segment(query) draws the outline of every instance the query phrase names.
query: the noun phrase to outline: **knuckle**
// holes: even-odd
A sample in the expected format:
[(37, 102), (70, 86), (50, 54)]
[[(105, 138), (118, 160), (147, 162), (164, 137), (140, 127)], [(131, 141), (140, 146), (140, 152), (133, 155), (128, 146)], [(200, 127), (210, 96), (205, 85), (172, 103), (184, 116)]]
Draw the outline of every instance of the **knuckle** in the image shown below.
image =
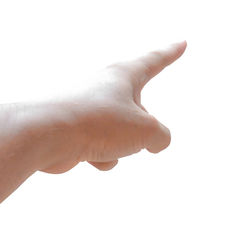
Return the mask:
[(125, 66), (123, 62), (116, 62), (111, 64), (105, 67), (108, 69), (115, 70), (117, 70), (118, 71), (126, 69), (125, 68)]
[(130, 70), (129, 66), (124, 62), (118, 62), (111, 64), (106, 67), (106, 70), (114, 76), (117, 77), (122, 77), (123, 79), (127, 79), (130, 74), (129, 75)]
[(146, 79), (150, 79), (153, 74), (152, 66), (151, 66), (146, 63), (144, 63), (143, 68), (143, 69)]
[(151, 56), (156, 58), (158, 60), (163, 60), (164, 57), (161, 51), (154, 51), (150, 52)]

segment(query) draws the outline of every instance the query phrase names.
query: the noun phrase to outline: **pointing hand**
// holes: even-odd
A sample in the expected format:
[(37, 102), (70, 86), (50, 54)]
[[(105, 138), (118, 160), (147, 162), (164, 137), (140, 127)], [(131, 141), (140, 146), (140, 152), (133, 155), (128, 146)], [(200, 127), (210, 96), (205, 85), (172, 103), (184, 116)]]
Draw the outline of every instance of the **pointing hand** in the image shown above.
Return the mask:
[[(148, 81), (181, 56), (185, 50), (186, 46), (186, 42), (173, 44), (165, 49), (151, 52), (134, 60), (117, 63), (111, 65), (100, 71), (97, 75), (91, 82), (89, 89), (73, 96), (68, 96), (59, 104), (66, 110), (60, 112), (60, 120), (63, 120), (64, 128), (67, 140), (64, 142), (68, 147), (63, 146), (58, 148), (58, 160), (56, 164), (40, 170), (51, 173), (60, 173), (69, 170), (81, 161), (87, 161), (94, 166), (101, 170), (109, 170), (117, 164), (119, 158), (136, 153), (145, 148), (150, 152), (157, 153), (166, 148), (170, 142), (170, 131), (154, 117), (148, 113), (141, 103), (141, 90)], [(56, 114), (53, 119), (57, 119)]]

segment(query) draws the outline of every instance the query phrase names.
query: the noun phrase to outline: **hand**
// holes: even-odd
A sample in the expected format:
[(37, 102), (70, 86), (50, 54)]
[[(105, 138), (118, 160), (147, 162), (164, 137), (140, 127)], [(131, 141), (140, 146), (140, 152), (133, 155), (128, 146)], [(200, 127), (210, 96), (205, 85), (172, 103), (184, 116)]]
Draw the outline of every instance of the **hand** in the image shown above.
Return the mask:
[[(172, 63), (182, 55), (186, 47), (186, 42), (170, 45), (169, 48), (152, 52), (135, 60), (118, 63), (109, 66), (102, 70), (91, 82), (91, 88), (81, 93), (63, 98), (63, 101), (58, 102), (63, 108), (59, 118), (63, 120), (64, 127), (70, 124), (65, 133), (71, 133), (68, 139), (64, 142), (69, 147), (60, 147), (60, 154), (58, 154), (58, 162), (50, 167), (39, 170), (51, 173), (61, 173), (70, 169), (82, 161), (87, 161), (94, 166), (101, 170), (108, 170), (114, 167), (117, 163), (119, 158), (136, 153), (145, 148), (150, 152), (157, 153), (166, 148), (170, 142), (170, 133), (168, 129), (145, 110), (141, 103), (141, 90), (150, 79), (156, 75), (168, 65)], [(53, 119), (56, 119), (56, 113)]]

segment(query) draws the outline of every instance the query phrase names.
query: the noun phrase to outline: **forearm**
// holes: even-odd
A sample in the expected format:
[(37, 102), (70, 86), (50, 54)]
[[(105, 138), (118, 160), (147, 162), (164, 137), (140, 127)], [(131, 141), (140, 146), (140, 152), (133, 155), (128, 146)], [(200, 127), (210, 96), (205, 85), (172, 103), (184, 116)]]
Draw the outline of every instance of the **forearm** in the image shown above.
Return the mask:
[(11, 193), (31, 175), (38, 170), (48, 168), (58, 163), (60, 150), (65, 150), (65, 141), (67, 140), (67, 136), (65, 122), (64, 122), (54, 118), (60, 111), (60, 109), (54, 105), (40, 104), (6, 104), (0, 106), (0, 202), (2, 201)]

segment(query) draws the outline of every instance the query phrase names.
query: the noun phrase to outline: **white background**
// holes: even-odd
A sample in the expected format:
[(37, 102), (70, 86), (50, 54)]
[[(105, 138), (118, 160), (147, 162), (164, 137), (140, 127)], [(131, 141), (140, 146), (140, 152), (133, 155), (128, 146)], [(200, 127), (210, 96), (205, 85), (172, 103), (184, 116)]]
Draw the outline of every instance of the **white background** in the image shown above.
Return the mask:
[(119, 165), (109, 172), (101, 172), (83, 162), (67, 173), (60, 175), (36, 173), (0, 206), (0, 249), (6, 250), (23, 249), (76, 249), (101, 250), (153, 249), (158, 250), (195, 249), (250, 249), (250, 166), (249, 153), (250, 149), (249, 92), (250, 79), (249, 74), (250, 41), (249, 32), (250, 19), (248, 1), (198, 0), (143, 0), (110, 0), (66, 1), (60, 0), (26, 1), (0, 0), (0, 103), (17, 102), (63, 92), (83, 84), (86, 76), (110, 63), (139, 55), (153, 49), (166, 46), (173, 41), (187, 39), (188, 47), (183, 57), (151, 81), (143, 91), (142, 101), (145, 107), (172, 131), (172, 143), (168, 149), (157, 155), (144, 152), (120, 160)]

